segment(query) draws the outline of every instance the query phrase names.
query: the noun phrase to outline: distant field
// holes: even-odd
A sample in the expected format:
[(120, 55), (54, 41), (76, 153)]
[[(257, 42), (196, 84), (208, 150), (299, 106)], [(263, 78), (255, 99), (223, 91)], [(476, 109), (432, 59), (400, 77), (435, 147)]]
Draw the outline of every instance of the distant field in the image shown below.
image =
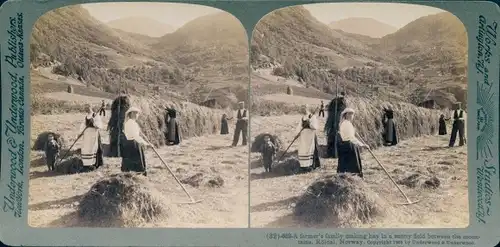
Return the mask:
[(108, 101), (106, 103), (112, 104), (112, 100), (110, 99), (98, 97), (88, 96), (77, 94), (65, 92), (54, 92), (52, 93), (47, 93), (43, 95), (44, 97), (49, 98), (55, 100), (60, 100), (75, 103), (94, 104), (100, 104), (102, 100)]
[[(311, 105), (320, 105), (322, 99), (324, 101), (324, 99), (307, 97), (299, 96), (295, 95), (279, 94), (269, 94), (271, 95), (267, 95), (261, 96), (262, 99), (272, 101), (280, 102), (284, 103), (302, 105), (306, 104)], [(323, 102), (326, 104), (328, 102)]]

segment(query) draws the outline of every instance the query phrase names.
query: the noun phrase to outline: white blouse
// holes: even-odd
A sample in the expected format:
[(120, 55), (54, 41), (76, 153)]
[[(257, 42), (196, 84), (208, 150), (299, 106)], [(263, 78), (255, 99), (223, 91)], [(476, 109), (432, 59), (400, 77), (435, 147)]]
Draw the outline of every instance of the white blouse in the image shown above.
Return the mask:
[(134, 119), (129, 119), (125, 122), (124, 127), (124, 133), (127, 140), (134, 140), (141, 144), (146, 145), (149, 143), (143, 139), (140, 134), (141, 132), (140, 126), (138, 124)]
[[(316, 130), (319, 129), (319, 124), (315, 115), (313, 113), (310, 119), (310, 127), (312, 130)], [(296, 131), (297, 133), (301, 131), (302, 129), (302, 120), (304, 120), (308, 119), (310, 114), (309, 113), (307, 114), (302, 116), (302, 117), (299, 123), (298, 124)]]
[(363, 145), (363, 143), (356, 138), (356, 131), (351, 121), (347, 120), (343, 120), (340, 124), (339, 129), (339, 133), (342, 140), (343, 141), (349, 141), (357, 145)]
[[(103, 129), (103, 126), (102, 121), (99, 115), (96, 114), (94, 117), (94, 126), (99, 129)], [(86, 119), (91, 119), (94, 113), (89, 113), (85, 118), (85, 119), (80, 126), (80, 134), (86, 127)]]

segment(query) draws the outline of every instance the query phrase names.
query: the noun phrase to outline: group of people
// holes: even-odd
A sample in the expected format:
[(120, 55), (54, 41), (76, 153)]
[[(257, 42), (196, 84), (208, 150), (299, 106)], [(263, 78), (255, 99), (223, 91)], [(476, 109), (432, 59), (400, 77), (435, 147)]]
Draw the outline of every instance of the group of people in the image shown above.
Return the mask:
[[(370, 147), (358, 138), (353, 122), (355, 114), (355, 110), (346, 106), (345, 95), (343, 92), (339, 97), (333, 99), (329, 106), (328, 112), (329, 112), (325, 127), (325, 132), (327, 139), (327, 145), (326, 156), (330, 158), (338, 158), (337, 173), (353, 173), (363, 178), (363, 171), (360, 153), (360, 149), (369, 149)], [(307, 106), (303, 106), (301, 109), (302, 116), (297, 127), (297, 135), (294, 141), (298, 139), (298, 158), (300, 165), (302, 171), (311, 171), (321, 166), (318, 148), (318, 138), (316, 132), (319, 128), (316, 116), (310, 112)], [(381, 134), (382, 142), (383, 146), (393, 146), (398, 144), (398, 138), (396, 124), (394, 118), (394, 110), (389, 106), (382, 108), (383, 114), (382, 118), (383, 130)], [(453, 124), (449, 147), (453, 147), (458, 134), (460, 147), (466, 143), (464, 125), (464, 120), (465, 114), (461, 107), (461, 103), (457, 103), (457, 107), (453, 114)], [(270, 173), (275, 155), (277, 151), (269, 136), (266, 136), (261, 150), (265, 171)], [(446, 135), (446, 124), (444, 115), (441, 115), (439, 122), (439, 135)], [(320, 117), (324, 116), (324, 106), (322, 102), (318, 116)]]

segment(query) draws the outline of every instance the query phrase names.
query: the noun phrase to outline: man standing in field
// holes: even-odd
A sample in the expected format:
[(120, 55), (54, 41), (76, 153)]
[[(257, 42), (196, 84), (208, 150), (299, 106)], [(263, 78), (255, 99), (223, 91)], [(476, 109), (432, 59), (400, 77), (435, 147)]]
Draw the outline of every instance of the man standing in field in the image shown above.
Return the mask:
[(318, 116), (322, 117), (326, 116), (324, 114), (324, 104), (322, 99), (321, 102), (320, 109), (318, 115)]
[(105, 110), (105, 102), (106, 101), (102, 100), (101, 106), (99, 110), (99, 116), (104, 116), (104, 118), (106, 113)]
[(234, 134), (232, 146), (237, 146), (239, 140), (240, 132), (242, 136), (242, 144), (243, 146), (247, 145), (247, 134), (248, 122), (247, 109), (245, 109), (245, 107), (244, 102), (238, 102), (239, 108), (237, 112), (237, 119)]
[(459, 139), (459, 146), (463, 146), (465, 143), (465, 113), (462, 109), (461, 106), (461, 102), (457, 102), (456, 104), (456, 108), (453, 114), (453, 119), (452, 130), (449, 143), (449, 147), (453, 147), (455, 143), (457, 135), (458, 133)]

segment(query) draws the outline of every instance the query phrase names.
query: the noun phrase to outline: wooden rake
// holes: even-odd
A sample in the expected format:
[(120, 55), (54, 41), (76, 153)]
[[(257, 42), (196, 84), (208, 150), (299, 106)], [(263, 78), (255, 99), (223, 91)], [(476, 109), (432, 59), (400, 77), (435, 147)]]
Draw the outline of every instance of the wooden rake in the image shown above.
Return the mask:
[[(402, 195), (406, 200), (408, 202), (404, 203), (394, 203), (397, 205), (409, 205), (418, 203), (421, 200), (411, 201), (408, 197), (399, 186), (392, 177), (386, 169), (374, 154), (369, 146), (367, 149), (372, 156), (376, 161), (381, 168), (382, 168), (385, 173), (396, 187)], [(364, 144), (364, 142), (358, 135), (358, 139), (362, 141)]]
[(186, 202), (176, 203), (179, 204), (195, 204), (200, 202), (203, 200), (195, 200), (186, 189), (174, 173), (161, 156), (155, 148), (147, 139), (143, 133), (142, 135), (148, 143), (150, 143), (151, 147), (164, 166), (166, 167), (168, 171), (174, 178), (191, 201), (190, 202)]

